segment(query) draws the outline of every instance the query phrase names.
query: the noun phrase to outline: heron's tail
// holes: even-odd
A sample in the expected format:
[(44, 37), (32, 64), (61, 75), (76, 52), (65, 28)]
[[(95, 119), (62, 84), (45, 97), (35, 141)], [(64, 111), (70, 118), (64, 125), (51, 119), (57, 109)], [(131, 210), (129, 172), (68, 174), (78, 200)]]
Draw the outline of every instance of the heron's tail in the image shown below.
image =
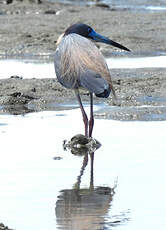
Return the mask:
[(96, 93), (95, 95), (98, 97), (105, 98), (109, 97), (111, 91), (110, 86), (109, 88), (102, 90), (104, 91), (98, 94)]

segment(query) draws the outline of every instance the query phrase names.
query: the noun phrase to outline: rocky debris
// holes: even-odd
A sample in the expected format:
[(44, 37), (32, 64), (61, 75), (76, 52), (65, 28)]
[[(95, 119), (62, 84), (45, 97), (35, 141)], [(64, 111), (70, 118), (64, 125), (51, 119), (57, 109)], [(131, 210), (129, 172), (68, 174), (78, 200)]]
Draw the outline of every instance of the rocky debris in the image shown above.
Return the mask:
[(79, 155), (83, 155), (91, 153), (94, 153), (97, 149), (101, 147), (101, 146), (100, 142), (95, 139), (91, 137), (85, 137), (87, 136), (80, 134), (76, 134), (78, 135), (73, 136), (70, 141), (64, 140), (63, 146), (64, 150), (70, 149), (68, 150), (70, 150), (72, 154)]
[(0, 223), (0, 230), (13, 230), (9, 228), (7, 227), (9, 226), (6, 226), (2, 223)]

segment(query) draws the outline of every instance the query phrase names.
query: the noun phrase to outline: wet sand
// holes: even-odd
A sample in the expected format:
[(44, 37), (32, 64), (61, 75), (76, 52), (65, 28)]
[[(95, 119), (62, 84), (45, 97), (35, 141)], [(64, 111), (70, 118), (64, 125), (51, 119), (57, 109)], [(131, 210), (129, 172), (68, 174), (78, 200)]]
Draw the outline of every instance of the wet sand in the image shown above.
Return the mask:
[[(165, 11), (149, 12), (145, 11), (119, 10), (113, 8), (94, 6), (76, 6), (53, 3), (45, 1), (41, 4), (31, 4), (26, 1), (23, 3), (16, 2), (6, 5), (0, 3), (0, 19), (0, 32), (1, 36), (0, 51), (2, 58), (27, 57), (38, 57), (52, 59), (56, 48), (56, 41), (58, 37), (70, 24), (80, 21), (89, 24), (99, 32), (124, 45), (131, 49), (133, 53), (122, 52), (113, 48), (100, 44), (100, 48), (104, 55), (108, 57), (112, 55), (121, 56), (127, 55), (132, 56), (157, 54), (165, 52), (166, 42), (165, 34), (166, 26), (163, 22), (165, 19)], [(109, 118), (125, 120), (140, 120), (144, 119), (138, 110), (129, 111), (132, 106), (156, 106), (155, 111), (156, 114), (163, 114), (158, 118), (162, 120), (166, 118), (166, 109), (160, 107), (166, 104), (166, 92), (165, 88), (166, 82), (165, 73), (165, 69), (159, 69), (131, 69), (127, 70), (119, 69), (115, 69), (111, 70), (112, 79), (118, 97), (118, 101), (113, 101), (111, 97), (106, 100), (95, 98), (96, 103), (105, 102), (109, 105), (115, 105), (115, 111), (105, 110), (104, 115)], [(60, 103), (76, 104), (74, 93), (61, 87), (59, 83), (54, 79), (48, 79), (46, 75), (44, 79), (22, 79), (14, 77), (0, 81), (0, 109), (1, 113), (20, 114), (33, 111), (50, 110), (55, 110), (60, 109)], [(82, 92), (82, 96), (85, 102), (89, 100), (87, 92)], [(146, 108), (142, 113), (144, 114), (151, 113), (152, 108)], [(104, 111), (96, 116), (102, 115)]]

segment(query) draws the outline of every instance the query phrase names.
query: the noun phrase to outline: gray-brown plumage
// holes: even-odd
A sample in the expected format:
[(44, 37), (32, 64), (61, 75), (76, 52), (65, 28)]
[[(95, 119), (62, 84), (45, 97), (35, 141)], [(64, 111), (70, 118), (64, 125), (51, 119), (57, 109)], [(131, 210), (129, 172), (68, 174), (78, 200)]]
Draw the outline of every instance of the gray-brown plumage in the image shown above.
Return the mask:
[[(74, 90), (76, 94), (82, 113), (85, 126), (85, 136), (91, 136), (92, 134), (94, 120), (93, 117), (93, 93), (98, 97), (103, 97), (107, 98), (110, 94), (111, 90), (115, 97), (115, 92), (112, 83), (110, 73), (108, 69), (107, 65), (103, 56), (92, 40), (107, 43), (122, 49), (129, 51), (126, 47), (114, 42), (107, 38), (96, 33), (92, 28), (87, 25), (83, 24), (74, 24), (66, 30), (64, 34), (58, 39), (57, 48), (55, 54), (55, 70), (58, 81), (65, 87)], [(84, 88), (90, 92), (91, 106), (90, 112), (89, 129), (89, 135), (88, 132), (88, 119), (83, 107), (79, 93), (79, 88)]]

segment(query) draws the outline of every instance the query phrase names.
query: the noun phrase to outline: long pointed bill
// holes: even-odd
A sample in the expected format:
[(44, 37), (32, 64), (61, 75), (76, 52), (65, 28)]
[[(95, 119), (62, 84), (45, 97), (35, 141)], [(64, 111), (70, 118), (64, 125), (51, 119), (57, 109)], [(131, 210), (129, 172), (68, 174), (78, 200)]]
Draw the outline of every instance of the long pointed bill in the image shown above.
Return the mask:
[(126, 51), (130, 51), (129, 49), (122, 45), (113, 41), (106, 37), (99, 34), (94, 31), (92, 31), (89, 35), (94, 41), (99, 42), (105, 43), (121, 49)]

